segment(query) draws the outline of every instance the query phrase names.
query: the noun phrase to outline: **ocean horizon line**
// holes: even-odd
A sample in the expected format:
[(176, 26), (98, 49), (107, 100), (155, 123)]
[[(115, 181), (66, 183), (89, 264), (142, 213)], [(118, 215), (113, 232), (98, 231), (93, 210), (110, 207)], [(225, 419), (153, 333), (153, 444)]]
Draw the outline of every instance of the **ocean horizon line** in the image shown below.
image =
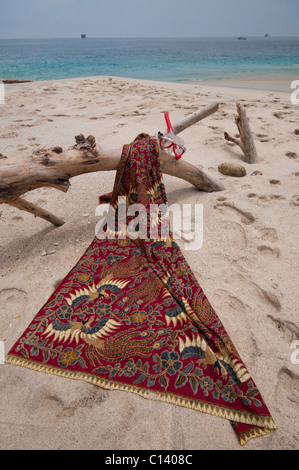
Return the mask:
[[(208, 36), (146, 36), (90, 36), (86, 35), (85, 39), (126, 39), (124, 40), (133, 39), (231, 39), (243, 37), (247, 39), (259, 39), (263, 38), (268, 39), (299, 39), (299, 35), (282, 36), (278, 35), (268, 35), (267, 38), (264, 34), (258, 35), (244, 35), (240, 36), (240, 32), (239, 34), (230, 35)], [(36, 40), (43, 39), (47, 40), (56, 39), (75, 39), (82, 40), (81, 35), (86, 33), (79, 33), (78, 36), (64, 36), (42, 37), (38, 36), (34, 37), (0, 37), (0, 40)]]

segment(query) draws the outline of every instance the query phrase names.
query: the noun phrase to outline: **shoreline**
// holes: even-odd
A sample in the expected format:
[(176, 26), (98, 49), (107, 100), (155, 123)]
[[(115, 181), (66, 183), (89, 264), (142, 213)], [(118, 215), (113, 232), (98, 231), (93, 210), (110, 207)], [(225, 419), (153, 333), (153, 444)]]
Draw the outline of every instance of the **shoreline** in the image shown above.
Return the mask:
[(295, 76), (291, 77), (281, 77), (277, 78), (272, 76), (268, 77), (264, 76), (263, 77), (257, 78), (228, 79), (210, 80), (201, 81), (205, 86), (209, 86), (223, 88), (234, 88), (248, 90), (264, 91), (275, 92), (290, 93), (294, 90), (291, 88), (291, 84), (296, 78)]
[(282, 77), (276, 75), (262, 76), (258, 78), (252, 77), (224, 79), (226, 78), (212, 79), (206, 79), (195, 81), (191, 80), (179, 81), (173, 80), (169, 81), (165, 80), (154, 80), (116, 76), (96, 75), (94, 76), (71, 77), (45, 80), (38, 80), (15, 78), (6, 78), (0, 79), (5, 85), (12, 84), (18, 84), (34, 82), (36, 83), (61, 81), (70, 80), (99, 79), (132, 80), (138, 82), (154, 84), (162, 83), (163, 84), (188, 85), (193, 85), (201, 87), (205, 87), (224, 88), (263, 91), (287, 93), (292, 93), (291, 83), (296, 80), (296, 76), (286, 76)]

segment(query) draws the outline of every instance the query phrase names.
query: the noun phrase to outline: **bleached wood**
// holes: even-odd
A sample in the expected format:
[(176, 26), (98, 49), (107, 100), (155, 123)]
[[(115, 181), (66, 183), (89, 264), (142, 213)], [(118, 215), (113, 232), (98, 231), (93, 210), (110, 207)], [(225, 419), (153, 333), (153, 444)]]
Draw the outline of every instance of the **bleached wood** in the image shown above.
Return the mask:
[(183, 131), (187, 128), (191, 126), (209, 116), (219, 110), (219, 103), (215, 102), (215, 103), (210, 104), (188, 116), (181, 121), (173, 125), (173, 130), (174, 134), (178, 134)]
[[(0, 204), (5, 203), (29, 212), (48, 221), (57, 226), (63, 225), (63, 221), (56, 216), (33, 204), (20, 197), (24, 194), (35, 189), (48, 186), (66, 192), (70, 185), (70, 179), (78, 175), (92, 172), (116, 170), (121, 156), (122, 148), (103, 148), (96, 143), (95, 137), (90, 135), (86, 138), (81, 134), (75, 137), (76, 141), (75, 145), (65, 150), (60, 147), (44, 147), (37, 150), (30, 155), (13, 158), (6, 158), (2, 156), (0, 164)], [(190, 183), (200, 190), (209, 192), (223, 190), (223, 185), (206, 174), (200, 169), (182, 159), (176, 160), (172, 155), (161, 149), (160, 154), (161, 168), (163, 173), (180, 178)], [(215, 103), (202, 109), (174, 125), (174, 131), (178, 133), (219, 109), (218, 104)]]
[(44, 209), (41, 208), (28, 201), (27, 201), (22, 198), (18, 198), (13, 200), (7, 201), (8, 204), (17, 208), (28, 212), (49, 222), (58, 227), (63, 225), (64, 221)]
[(239, 146), (244, 154), (244, 159), (246, 163), (252, 164), (258, 162), (258, 157), (252, 133), (246, 112), (243, 106), (239, 103), (238, 101), (236, 105), (237, 109), (237, 115), (235, 119), (236, 124), (238, 128), (240, 137), (239, 139), (233, 137), (226, 132), (224, 134), (225, 139)]

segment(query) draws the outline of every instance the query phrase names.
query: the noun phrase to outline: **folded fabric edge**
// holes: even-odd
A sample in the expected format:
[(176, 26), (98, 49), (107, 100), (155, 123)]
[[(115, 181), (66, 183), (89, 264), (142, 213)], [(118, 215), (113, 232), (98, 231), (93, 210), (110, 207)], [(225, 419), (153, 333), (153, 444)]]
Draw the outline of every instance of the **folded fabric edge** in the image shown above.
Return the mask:
[(80, 372), (60, 369), (53, 366), (46, 365), (8, 353), (5, 359), (5, 363), (24, 367), (33, 370), (59, 376), (88, 382), (108, 390), (113, 390), (126, 391), (137, 394), (147, 399), (161, 401), (210, 414), (231, 421), (252, 425), (252, 427), (244, 432), (237, 435), (240, 445), (244, 445), (253, 438), (259, 437), (269, 433), (277, 429), (277, 428), (271, 416), (261, 416), (238, 410), (234, 410), (203, 402), (195, 399), (191, 399), (176, 395), (172, 393), (153, 391), (138, 386), (117, 382), (99, 377), (89, 373)]
[(276, 430), (276, 427), (274, 423), (275, 428), (269, 429), (257, 427), (253, 427), (250, 429), (244, 432), (239, 434), (238, 436), (240, 443), (241, 446), (243, 446), (249, 441), (254, 438), (260, 437), (264, 435), (268, 434)]

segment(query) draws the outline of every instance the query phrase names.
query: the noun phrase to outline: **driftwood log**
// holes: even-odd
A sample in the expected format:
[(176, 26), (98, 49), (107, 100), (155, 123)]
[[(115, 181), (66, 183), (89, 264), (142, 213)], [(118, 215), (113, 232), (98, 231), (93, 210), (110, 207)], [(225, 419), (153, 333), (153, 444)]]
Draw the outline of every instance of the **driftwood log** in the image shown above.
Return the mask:
[(238, 101), (236, 105), (237, 109), (237, 115), (235, 119), (236, 124), (238, 128), (240, 137), (239, 139), (231, 136), (226, 132), (224, 134), (225, 139), (239, 146), (243, 152), (245, 161), (250, 164), (257, 163), (258, 161), (258, 157), (253, 137), (247, 116), (246, 112), (243, 106), (239, 102)]
[[(0, 170), (0, 204), (5, 203), (31, 213), (35, 216), (42, 218), (56, 226), (62, 226), (64, 221), (38, 206), (23, 199), (22, 194), (40, 187), (53, 187), (66, 193), (70, 185), (70, 178), (79, 175), (92, 172), (116, 170), (121, 156), (122, 148), (112, 149), (103, 149), (97, 143), (95, 137), (90, 135), (86, 138), (81, 134), (75, 137), (76, 144), (65, 150), (58, 146), (51, 148), (45, 147), (38, 149), (30, 155), (9, 159), (1, 155)], [(200, 169), (182, 159), (177, 160), (161, 148), (160, 157), (162, 172), (182, 179), (190, 183), (200, 190), (210, 192), (223, 190), (223, 185), (219, 182), (212, 179)], [(218, 110), (220, 104), (214, 103), (194, 113), (173, 126), (174, 133), (178, 133)]]

